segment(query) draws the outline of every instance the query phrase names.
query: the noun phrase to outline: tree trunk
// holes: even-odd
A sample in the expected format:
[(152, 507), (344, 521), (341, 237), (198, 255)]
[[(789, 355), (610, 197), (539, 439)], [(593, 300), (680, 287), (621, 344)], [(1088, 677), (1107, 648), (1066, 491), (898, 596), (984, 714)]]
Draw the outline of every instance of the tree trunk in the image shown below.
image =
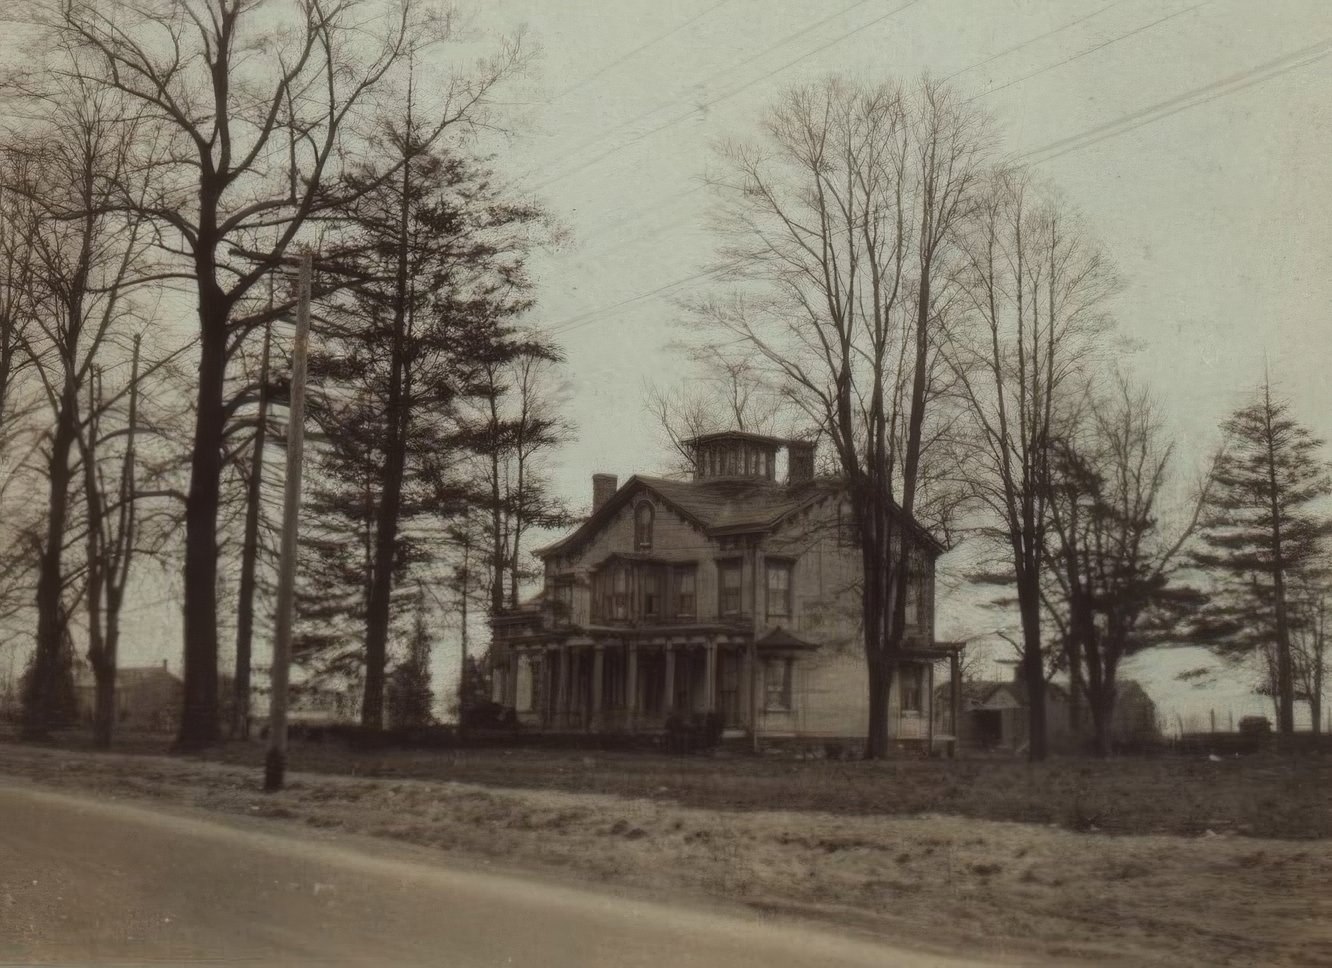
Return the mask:
[[(376, 525), (374, 560), (367, 606), (365, 676), (361, 723), (365, 728), (383, 730), (387, 647), (397, 532), (408, 437), (409, 403), (407, 399), (407, 327), (411, 292), (409, 274), (411, 158), (409, 154), (403, 168), (399, 203), (393, 331), (386, 413), (388, 424), (384, 467)], [(410, 138), (411, 120), (409, 95), (408, 133)]]
[(1046, 700), (1046, 682), (1042, 651), (1040, 619), (1039, 574), (1033, 570), (1023, 570), (1018, 573), (1018, 593), (1023, 639), (1021, 662), (1022, 675), (1027, 689), (1029, 738), (1028, 757), (1034, 762), (1046, 760), (1049, 751)]
[(868, 726), (865, 754), (865, 759), (882, 759), (887, 756), (889, 748), (889, 695), (892, 683), (891, 666), (881, 659), (870, 661), (868, 665), (869, 691)]
[(71, 475), (69, 455), (77, 434), (77, 388), (73, 380), (72, 362), (68, 367), (52, 438), (51, 452), (48, 462), (48, 514), (45, 538), (40, 559), (36, 596), (37, 616), (36, 645), (32, 669), (26, 683), (23, 698), (23, 735), (28, 738), (45, 738), (55, 723), (54, 716), (60, 670), (60, 653), (64, 643), (67, 622), (63, 607), (62, 596), (64, 580), (63, 557)]
[(219, 738), (218, 701), (217, 559), (216, 521), (222, 468), (223, 396), (227, 311), (221, 290), (208, 291), (201, 286), (201, 349), (195, 430), (191, 462), (191, 478), (185, 513), (186, 527), (184, 581), (184, 704), (176, 747), (185, 752), (213, 745)]
[(93, 741), (96, 748), (104, 750), (111, 748), (115, 720), (116, 670), (114, 664), (95, 664), (93, 668), (95, 679), (95, 692), (93, 722)]
[(237, 612), (237, 625), (234, 675), (232, 736), (249, 739), (249, 713), (254, 604), (258, 550), (258, 535), (267, 414), (269, 366), (271, 343), (271, 324), (265, 331), (261, 368), (258, 413), (247, 495), (245, 530)]
[(502, 534), (503, 509), (499, 476), (499, 441), (498, 420), (492, 401), (492, 426), (494, 430), (493, 449), (491, 454), (492, 518), (491, 524), (492, 554), (492, 569), (491, 608), (492, 614), (498, 614), (503, 611), (505, 562)]
[(1107, 758), (1112, 754), (1113, 740), (1113, 717), (1115, 701), (1115, 693), (1113, 681), (1107, 678), (1099, 683), (1089, 703), (1093, 721), (1094, 733), (1094, 752), (1098, 758)]
[(392, 451), (388, 456), (378, 512), (372, 580), (367, 610), (365, 676), (361, 723), (365, 728), (378, 730), (384, 726), (384, 693), (386, 677), (387, 643), (397, 530), (404, 462), (405, 441), (399, 439), (392, 441)]

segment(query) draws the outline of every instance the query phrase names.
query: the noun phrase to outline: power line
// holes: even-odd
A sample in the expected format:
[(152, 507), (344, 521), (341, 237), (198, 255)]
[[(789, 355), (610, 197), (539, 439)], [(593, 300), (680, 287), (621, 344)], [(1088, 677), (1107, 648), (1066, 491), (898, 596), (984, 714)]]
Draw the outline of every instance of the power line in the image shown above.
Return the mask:
[(670, 30), (642, 44), (565, 89), (546, 101), (548, 105), (560, 100), (655, 45), (666, 40), (734, 0), (719, 0), (719, 1)]
[(1122, 5), (1127, 0), (1111, 0), (1113, 1), (1086, 15), (1008, 48), (985, 59), (947, 75), (943, 80), (947, 81), (993, 62), (994, 61), (1077, 26), (1115, 7)]
[[(1089, 14), (1085, 15), (1062, 26), (1046, 32), (959, 70), (948, 76), (945, 80), (958, 76), (983, 65), (1013, 53), (1045, 38), (1075, 27), (1112, 8), (1120, 5), (1126, 0), (1112, 0), (1114, 1)], [(968, 103), (979, 98), (1032, 77), (1068, 63), (1081, 57), (1147, 29), (1167, 20), (1203, 5), (1211, 0), (1204, 0), (1204, 2), (1177, 12), (1150, 24), (1145, 25), (1123, 34), (1104, 43), (1088, 49), (1061, 62), (1024, 76), (992, 90), (968, 99)], [(634, 218), (642, 216), (693, 195), (703, 190), (706, 186), (700, 185), (665, 200), (632, 212), (616, 220), (603, 228), (614, 228)], [(537, 187), (539, 188), (575, 174), (580, 171), (624, 147), (637, 142), (691, 115), (686, 115), (648, 132), (636, 139), (621, 146), (604, 153), (563, 175), (557, 176), (542, 183)], [(656, 237), (662, 233), (660, 229), (633, 241)], [(881, 15), (880, 20), (892, 15), (900, 10)], [(845, 36), (830, 43), (834, 44), (845, 38)], [(724, 97), (731, 96), (739, 90), (730, 93)], [(595, 143), (599, 138), (593, 140), (587, 144)], [(878, 20), (865, 26), (872, 26)], [(811, 54), (819, 52), (814, 50)], [(778, 68), (779, 71), (785, 68)], [(757, 80), (751, 83), (757, 83)]]
[(1319, 61), (1332, 53), (1332, 39), (1327, 39), (1250, 69), (1210, 83), (1201, 87), (1088, 129), (1075, 135), (1058, 140), (1016, 156), (1016, 160), (1025, 160), (1040, 155), (1039, 162), (1048, 161), (1073, 151), (1077, 151), (1187, 110), (1265, 82)]
[[(722, 77), (732, 74), (756, 60), (760, 59), (860, 7), (871, 0), (856, 0), (847, 6), (807, 27), (800, 29), (762, 50), (703, 79), (697, 84), (705, 85)], [(568, 154), (575, 154), (606, 140), (612, 135), (670, 107), (669, 103), (659, 105), (615, 125), (574, 147)], [(538, 190), (544, 186), (571, 176), (602, 159), (604, 154), (563, 174), (549, 178), (538, 185)], [(670, 125), (692, 116), (696, 109), (691, 109), (689, 113), (673, 120)], [(754, 81), (765, 79), (776, 72), (771, 72)]]
[(991, 88), (969, 99), (969, 102), (983, 98), (1061, 67), (1167, 22), (1208, 4), (1212, 0), (1203, 1), (1140, 26), (1083, 50), (1062, 60), (1019, 77), (997, 87)]
[(564, 335), (586, 325), (592, 318), (608, 313), (694, 281), (719, 274), (733, 267), (733, 262), (722, 266), (689, 275), (640, 294), (625, 299), (611, 305), (591, 310), (575, 316), (566, 318), (553, 325), (549, 334), (555, 336)]
[[(1323, 41), (1266, 63), (1089, 129), (1076, 135), (1054, 141), (1016, 156), (1016, 160), (1027, 160), (1043, 154), (1039, 161), (1048, 161), (1070, 152), (1080, 150), (1180, 112), (1237, 92), (1313, 63), (1332, 53), (1332, 40)], [(605, 307), (593, 309), (560, 321), (552, 331), (552, 335), (562, 335), (587, 325), (595, 318), (659, 294), (719, 273), (728, 266), (690, 275)], [(1204, 5), (1200, 3), (1138, 28), (1108, 42), (1112, 43)], [(1100, 48), (1103, 44), (1043, 70), (1048, 70)], [(682, 198), (700, 191), (703, 185), (677, 196)]]

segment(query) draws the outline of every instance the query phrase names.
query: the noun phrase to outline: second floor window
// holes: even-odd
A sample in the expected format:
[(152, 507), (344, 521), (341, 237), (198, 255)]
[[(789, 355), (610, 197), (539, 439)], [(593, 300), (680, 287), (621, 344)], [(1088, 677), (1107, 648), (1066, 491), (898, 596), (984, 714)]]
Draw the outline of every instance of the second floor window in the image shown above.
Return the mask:
[(652, 549), (653, 541), (654, 508), (651, 503), (644, 501), (635, 507), (635, 549), (640, 551)]
[(766, 565), (767, 575), (767, 619), (789, 618), (791, 614), (791, 589), (792, 567), (791, 562), (779, 561), (768, 561)]
[(721, 615), (725, 616), (740, 615), (742, 607), (742, 563), (738, 560), (721, 562), (719, 566), (720, 575), (719, 606)]
[(675, 612), (676, 617), (683, 618), (692, 618), (696, 616), (696, 566), (690, 565), (676, 568), (673, 574), (674, 580)]
[(905, 594), (905, 624), (908, 628), (927, 629), (929, 624), (928, 575), (921, 567), (919, 562), (914, 562), (907, 580)]
[(783, 658), (771, 658), (764, 660), (763, 669), (765, 696), (765, 708), (770, 711), (789, 711), (792, 707), (792, 682), (793, 660), (787, 656)]
[(911, 712), (920, 713), (922, 709), (922, 701), (924, 688), (925, 668), (919, 665), (904, 666), (901, 673), (901, 712)]
[(614, 619), (623, 620), (628, 618), (628, 570), (623, 567), (617, 567), (614, 571), (612, 580), (611, 615)]
[(558, 624), (565, 624), (571, 621), (573, 608), (573, 583), (569, 581), (557, 581), (553, 586), (553, 592), (552, 597), (555, 619)]
[(643, 617), (654, 619), (659, 617), (661, 600), (660, 576), (657, 570), (649, 569), (641, 572), (642, 608)]

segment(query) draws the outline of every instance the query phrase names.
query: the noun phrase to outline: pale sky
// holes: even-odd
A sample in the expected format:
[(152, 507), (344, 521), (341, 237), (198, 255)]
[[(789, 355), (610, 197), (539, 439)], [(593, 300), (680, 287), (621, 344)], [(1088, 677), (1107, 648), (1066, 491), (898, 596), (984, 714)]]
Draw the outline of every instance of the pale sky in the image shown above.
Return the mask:
[[(794, 0), (715, 0), (558, 3), (513, 0), (492, 4), (477, 25), (527, 25), (544, 56), (513, 99), (515, 133), (500, 163), (564, 219), (573, 239), (565, 249), (538, 259), (540, 320), (558, 333), (568, 353), (578, 440), (563, 451), (557, 481), (571, 501), (586, 503), (591, 472), (648, 473), (664, 464), (658, 432), (642, 406), (644, 384), (687, 379), (690, 371), (668, 345), (684, 336), (675, 299), (699, 292), (714, 243), (705, 226), (710, 197), (699, 181), (716, 139), (752, 133), (758, 115), (784, 87), (836, 72), (870, 80), (930, 73), (949, 78), (993, 114), (1008, 153), (1029, 161), (1081, 210), (1116, 262), (1126, 284), (1115, 305), (1120, 335), (1134, 346), (1124, 366), (1151, 386), (1180, 448), (1178, 470), (1185, 485), (1217, 441), (1217, 424), (1262, 377), (1264, 361), (1312, 429), (1332, 439), (1332, 382), (1327, 377), (1332, 289), (1332, 7), (1318, 0), (1255, 4), (1248, 0), (1065, 0), (872, 0), (813, 4)], [(1173, 683), (1174, 672), (1199, 664), (1197, 653), (1144, 656), (1132, 665), (1162, 706), (1187, 714), (1268, 711), (1243, 682), (1223, 682), (1207, 694)], [(941, 637), (965, 637), (982, 631), (974, 610), (945, 598), (938, 605)]]
[[(553, 329), (568, 354), (577, 439), (560, 454), (556, 485), (576, 505), (586, 505), (594, 470), (628, 475), (661, 469), (667, 458), (643, 405), (644, 384), (688, 379), (689, 368), (667, 345), (684, 336), (674, 299), (698, 293), (714, 244), (705, 226), (710, 197), (699, 181), (716, 139), (751, 133), (761, 111), (785, 87), (836, 72), (868, 80), (932, 73), (951, 80), (993, 114), (1007, 153), (1032, 162), (1080, 210), (1114, 259), (1126, 284), (1115, 305), (1120, 334), (1136, 347), (1125, 366), (1153, 389), (1181, 448), (1180, 473), (1188, 476), (1217, 441), (1217, 423), (1262, 376), (1264, 359), (1305, 423), (1332, 439), (1332, 383), (1327, 372), (1332, 286), (1332, 7), (1323, 0), (839, 0), (489, 0), (472, 8), (468, 49), (485, 50), (490, 37), (524, 26), (542, 52), (527, 75), (503, 92), (509, 138), (487, 144), (498, 170), (544, 203), (571, 233), (567, 245), (536, 257), (538, 322)], [(1238, 682), (1205, 697), (1170, 680), (1198, 657), (1170, 655), (1135, 664), (1152, 693), (1167, 710), (1269, 711)], [(180, 661), (178, 607), (140, 610), (133, 659)], [(939, 602), (941, 637), (975, 635), (974, 611)], [(441, 671), (457, 662), (451, 643), (440, 650)]]

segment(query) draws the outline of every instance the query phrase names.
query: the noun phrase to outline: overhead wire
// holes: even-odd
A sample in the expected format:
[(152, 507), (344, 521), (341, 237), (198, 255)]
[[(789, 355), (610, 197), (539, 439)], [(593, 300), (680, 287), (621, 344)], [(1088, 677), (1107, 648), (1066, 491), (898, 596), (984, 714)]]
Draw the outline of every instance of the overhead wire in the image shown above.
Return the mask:
[[(1265, 82), (1318, 61), (1332, 53), (1332, 40), (1325, 40), (1289, 54), (1091, 128), (1070, 137), (1058, 139), (1015, 156), (1015, 160), (1036, 159), (1036, 163), (1041, 163), (1119, 136), (1135, 129)], [(595, 318), (660, 294), (726, 271), (727, 266), (688, 275), (606, 306), (595, 308), (560, 320), (551, 329), (552, 335), (564, 335), (590, 324)], [(1134, 29), (1040, 70), (1024, 76), (985, 93), (992, 93), (1066, 64), (1205, 5), (1205, 0)], [(704, 186), (699, 185), (667, 201), (677, 201), (701, 191)], [(1109, 7), (1103, 8), (1064, 27), (1084, 21)], [(661, 229), (647, 236), (661, 234)], [(1009, 50), (1020, 49), (1025, 43)]]
[(1062, 60), (1021, 76), (997, 87), (992, 87), (970, 98), (968, 102), (983, 98), (1059, 68), (1082, 58), (1098, 52), (1122, 41), (1138, 35), (1208, 4), (1212, 0), (1202, 0), (1200, 2), (1176, 11), (1087, 48)]
[(979, 68), (1018, 51), (1084, 23), (1115, 7), (1122, 5), (1126, 0), (1113, 0), (1090, 13), (1017, 44), (980, 61), (945, 76), (942, 80), (947, 81)]
[[(535, 192), (570, 177), (601, 161), (658, 133), (694, 117), (793, 66), (798, 63), (890, 18), (902, 13), (926, 0), (907, 0), (907, 2), (868, 22), (790, 60), (785, 63), (726, 92), (691, 108), (687, 111), (639, 135), (609, 149), (581, 164), (565, 172), (551, 176), (534, 186)], [(605, 135), (619, 129), (622, 124), (574, 150), (579, 151), (604, 139)], [(647, 116), (657, 113), (660, 108), (627, 122), (631, 124)], [(863, 4), (857, 3), (846, 9), (852, 9)], [(832, 18), (826, 18), (821, 24)]]
[(553, 96), (546, 101), (547, 105), (553, 104), (597, 79), (650, 48), (666, 40), (735, 0), (720, 0), (717, 2), (668, 31), (655, 37), (633, 49)]
[(1016, 156), (1016, 160), (1036, 159), (1036, 163), (1042, 163), (1102, 142), (1184, 111), (1242, 91), (1312, 64), (1332, 54), (1332, 37), (1257, 66), (1176, 96), (1065, 138), (1058, 140)]
[[(696, 82), (696, 86), (705, 86), (721, 78), (734, 73), (756, 60), (784, 47), (830, 22), (871, 1), (869, 0), (856, 0), (836, 12), (787, 36), (773, 44)], [(576, 154), (594, 146), (620, 131), (670, 108), (673, 102), (667, 102), (658, 105), (603, 130), (573, 147), (567, 154)], [(525, 180), (537, 171), (532, 168), (520, 180)], [(560, 179), (569, 176), (561, 174)], [(585, 165), (574, 170), (581, 170)]]
[[(975, 100), (1063, 66), (1206, 5), (1210, 0), (1201, 1), (1085, 49), (1074, 55), (979, 94), (968, 100)], [(610, 306), (569, 317), (556, 324), (551, 335), (560, 335), (581, 327), (583, 320), (590, 316), (614, 310), (714, 273), (691, 274), (647, 293), (632, 297)], [(1093, 12), (953, 73), (950, 77), (954, 77), (1024, 48), (1041, 39), (1068, 30), (1120, 4), (1125, 0), (1115, 0)], [(849, 32), (761, 77), (753, 80), (703, 106), (711, 106), (819, 51), (842, 41), (851, 35), (905, 10), (919, 0), (912, 2), (881, 15), (854, 31)], [(697, 109), (692, 109), (689, 113), (656, 128), (587, 162), (579, 168), (541, 183), (538, 188), (569, 176), (624, 148), (693, 115)], [(699, 185), (667, 200), (640, 210), (635, 215), (625, 216), (611, 224), (616, 225), (701, 192), (705, 186)], [(634, 241), (656, 237), (665, 231), (664, 226)]]

